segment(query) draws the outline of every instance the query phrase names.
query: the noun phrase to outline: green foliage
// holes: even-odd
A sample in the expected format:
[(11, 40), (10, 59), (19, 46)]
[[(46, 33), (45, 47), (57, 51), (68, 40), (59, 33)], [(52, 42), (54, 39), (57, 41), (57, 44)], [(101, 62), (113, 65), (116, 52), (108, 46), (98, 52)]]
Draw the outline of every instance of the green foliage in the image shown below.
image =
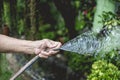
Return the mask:
[(3, 22), (9, 25), (11, 24), (10, 21), (10, 12), (9, 8), (10, 6), (8, 2), (4, 1), (4, 5), (3, 6), (4, 10), (3, 15)]
[[(56, 36), (60, 36), (64, 37), (64, 35), (67, 39), (67, 36), (65, 36), (68, 32), (67, 28), (65, 26), (65, 22), (61, 14), (57, 9), (54, 3), (53, 2), (49, 2), (50, 8), (50, 12), (53, 17), (54, 18), (56, 22), (55, 25), (50, 27), (51, 28), (55, 29), (54, 32), (54, 39)], [(64, 32), (64, 33), (63, 34), (63, 32)], [(49, 34), (49, 33), (48, 32), (48, 34)], [(51, 38), (50, 37), (50, 39), (51, 39)], [(52, 37), (52, 39), (53, 39), (53, 38)]]
[(24, 30), (25, 27), (24, 22), (22, 19), (18, 21), (18, 25), (17, 28), (18, 26), (18, 31), (19, 35), (23, 35), (21, 34), (24, 33), (25, 28)]
[[(106, 60), (106, 61), (111, 63), (118, 67), (120, 70), (120, 56), (118, 52), (119, 51), (112, 50), (112, 51), (106, 54), (105, 55), (105, 56), (101, 58), (99, 56), (95, 59), (99, 60), (103, 59)], [(98, 59), (98, 57), (99, 57), (99, 58)]]
[(79, 31), (84, 28), (85, 24), (84, 17), (80, 11), (79, 12), (77, 17), (76, 15), (76, 19), (75, 24), (76, 22), (75, 27), (78, 32)]
[(92, 71), (90, 75), (89, 75), (87, 80), (120, 80), (120, 75), (119, 77), (120, 73), (120, 72), (116, 66), (111, 63), (106, 62), (108, 61), (103, 60), (99, 60), (95, 62), (94, 62), (92, 66), (92, 70), (90, 71)]
[[(17, 26), (16, 30), (17, 28), (16, 32), (18, 32), (15, 34), (23, 35), (23, 32), (24, 34), (26, 30), (25, 27), (25, 19), (23, 18), (25, 7), (25, 1), (23, 0), (17, 0), (16, 3), (17, 1), (16, 5), (17, 11), (16, 9), (17, 13), (17, 17), (16, 15), (17, 21), (16, 21), (17, 23), (16, 28)], [(28, 15), (29, 15), (29, 14), (28, 13)], [(14, 25), (14, 27), (15, 27), (15, 26)]]
[(51, 26), (50, 24), (44, 24), (39, 27), (39, 32), (41, 32), (37, 34), (38, 37), (44, 39), (45, 38), (54, 39), (55, 37), (55, 32), (50, 30)]
[(12, 73), (12, 71), (8, 69), (8, 65), (9, 66), (5, 56), (5, 54), (0, 54), (1, 58), (0, 56), (0, 66), (1, 70), (0, 75), (0, 80), (7, 80), (11, 77)]
[(21, 11), (24, 10), (25, 6), (25, 1), (23, 0), (17, 0), (17, 10), (19, 13), (23, 12)]
[(71, 55), (69, 52), (69, 57), (67, 54), (66, 58), (67, 56), (69, 61), (68, 60), (68, 64), (73, 71), (82, 73), (85, 74), (83, 73), (88, 73), (90, 69), (89, 69), (92, 64), (92, 63), (94, 60), (94, 58), (90, 56), (88, 56), (80, 55), (75, 53), (71, 53)]
[(102, 22), (104, 26), (108, 26), (108, 28), (112, 28), (110, 27), (120, 25), (120, 20), (118, 16), (111, 12), (106, 12), (104, 11), (100, 17), (102, 18), (102, 21), (100, 22)]
[(79, 9), (80, 5), (80, 1), (76, 1), (78, 0), (74, 1), (73, 5), (78, 9)]

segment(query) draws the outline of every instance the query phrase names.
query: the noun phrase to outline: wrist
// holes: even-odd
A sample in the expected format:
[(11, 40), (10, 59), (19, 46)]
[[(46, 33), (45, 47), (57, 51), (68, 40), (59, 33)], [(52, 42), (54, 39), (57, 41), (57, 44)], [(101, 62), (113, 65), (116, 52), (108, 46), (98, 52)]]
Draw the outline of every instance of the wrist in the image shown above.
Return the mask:
[(29, 41), (23, 40), (22, 46), (23, 48), (22, 52), (23, 50), (23, 53), (30, 54), (34, 54), (34, 50), (35, 48), (32, 44), (33, 41)]

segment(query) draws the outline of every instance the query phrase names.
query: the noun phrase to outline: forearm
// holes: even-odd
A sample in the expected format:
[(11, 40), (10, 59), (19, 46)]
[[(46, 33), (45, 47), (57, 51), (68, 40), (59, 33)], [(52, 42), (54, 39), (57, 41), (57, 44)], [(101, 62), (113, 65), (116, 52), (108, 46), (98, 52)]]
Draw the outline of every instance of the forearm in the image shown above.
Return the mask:
[(29, 44), (33, 41), (21, 40), (13, 38), (3, 35), (0, 34), (0, 52), (13, 52), (20, 53), (33, 54), (34, 52), (34, 47)]

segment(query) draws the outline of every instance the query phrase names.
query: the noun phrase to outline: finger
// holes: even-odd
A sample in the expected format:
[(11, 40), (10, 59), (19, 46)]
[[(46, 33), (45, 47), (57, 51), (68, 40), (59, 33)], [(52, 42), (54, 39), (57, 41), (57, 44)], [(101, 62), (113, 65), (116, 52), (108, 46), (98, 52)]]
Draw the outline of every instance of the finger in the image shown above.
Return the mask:
[[(57, 42), (55, 48), (54, 46), (53, 51), (55, 49), (59, 49), (60, 48), (62, 44), (59, 42)], [(57, 52), (58, 52), (58, 51), (57, 50)]]
[(58, 42), (56, 48), (60, 48), (62, 45), (62, 43)]
[(41, 54), (47, 56), (51, 56), (52, 55), (49, 51), (45, 52), (47, 51), (41, 51), (40, 55)]
[(47, 58), (49, 57), (41, 54), (39, 54), (39, 57), (46, 58)]
[(59, 51), (50, 50), (49, 53), (50, 54), (52, 55), (58, 53)]
[(50, 48), (59, 48), (62, 44), (59, 42), (54, 42), (51, 44), (46, 45)]
[(52, 48), (57, 45), (54, 44), (56, 43), (50, 40), (48, 40), (47, 39), (46, 44), (48, 48)]
[(36, 48), (35, 47), (35, 52), (34, 50), (35, 54), (38, 54), (42, 51), (40, 49)]

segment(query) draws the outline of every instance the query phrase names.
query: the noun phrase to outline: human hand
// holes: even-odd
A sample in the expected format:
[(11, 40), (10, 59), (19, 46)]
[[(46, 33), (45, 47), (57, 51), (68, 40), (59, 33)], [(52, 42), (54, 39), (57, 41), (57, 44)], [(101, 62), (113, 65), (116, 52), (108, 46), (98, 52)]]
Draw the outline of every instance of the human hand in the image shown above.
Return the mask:
[(54, 41), (47, 39), (42, 39), (44, 40), (33, 41), (32, 44), (34, 47), (34, 53), (40, 56), (40, 57), (47, 58), (52, 55), (58, 52), (58, 51), (53, 50), (56, 49), (60, 48), (61, 44), (62, 43)]

